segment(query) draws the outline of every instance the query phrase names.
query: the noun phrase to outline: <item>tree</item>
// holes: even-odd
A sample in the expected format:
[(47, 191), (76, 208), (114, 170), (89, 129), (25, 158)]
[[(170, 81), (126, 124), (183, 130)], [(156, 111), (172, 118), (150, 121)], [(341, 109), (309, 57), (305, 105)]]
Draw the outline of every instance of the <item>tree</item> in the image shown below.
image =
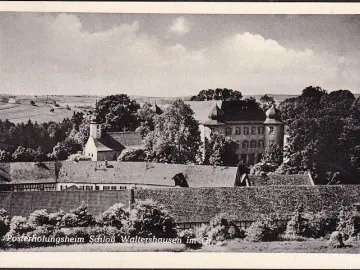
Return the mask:
[(275, 101), (273, 97), (269, 96), (266, 94), (262, 96), (259, 101), (260, 101), (260, 103), (262, 110), (266, 112), (274, 103), (275, 105)]
[(236, 152), (239, 146), (237, 142), (230, 139), (226, 139), (225, 136), (216, 132), (212, 132), (210, 141), (207, 143), (206, 150), (205, 162), (212, 165), (235, 166), (237, 165), (239, 161), (238, 156)]
[(283, 159), (283, 152), (282, 148), (278, 145), (274, 143), (272, 143), (265, 148), (262, 159), (262, 162), (267, 163), (273, 163), (279, 166), (282, 163)]
[(31, 162), (35, 160), (36, 152), (35, 150), (29, 148), (25, 148), (21, 146), (20, 145), (12, 155), (12, 160), (19, 162)]
[(145, 139), (145, 151), (147, 156), (147, 160), (151, 161), (169, 163), (187, 164), (188, 163), (198, 163), (200, 159), (200, 152), (199, 150), (201, 145), (200, 134), (198, 123), (194, 118), (193, 115), (194, 114), (189, 105), (186, 105), (182, 100), (178, 99), (172, 103), (172, 105), (165, 109), (163, 113), (155, 118), (155, 124), (154, 131), (149, 132)]
[(11, 159), (11, 154), (8, 152), (4, 150), (0, 150), (0, 162), (9, 162)]
[(142, 138), (145, 138), (146, 136), (149, 132), (154, 130), (154, 119), (156, 115), (156, 114), (153, 109), (152, 111), (151, 104), (147, 103), (144, 103), (142, 107), (137, 111), (138, 118), (140, 122), (140, 126), (135, 130), (141, 133)]
[(137, 111), (140, 107), (138, 103), (134, 100), (131, 100), (128, 96), (124, 94), (118, 95), (111, 95), (104, 98), (99, 101), (96, 108), (98, 115), (98, 119), (103, 125), (104, 130), (109, 131), (114, 131), (135, 130), (139, 126), (139, 122), (137, 116)]
[(216, 90), (210, 89), (206, 90), (202, 90), (197, 94), (199, 95), (192, 96), (190, 100), (193, 101), (198, 101), (219, 100), (240, 100), (242, 99), (242, 95), (240, 91), (225, 88), (221, 89), (221, 88), (214, 89)]
[(118, 229), (122, 229), (124, 225), (128, 220), (129, 214), (129, 212), (125, 210), (125, 206), (123, 204), (119, 203), (112, 206), (98, 217), (97, 222), (99, 224), (102, 226), (110, 226), (115, 227)]
[(359, 161), (360, 147), (360, 121), (359, 117), (360, 107), (359, 103), (351, 92), (347, 90), (340, 90), (329, 93), (319, 87), (313, 87), (311, 86), (304, 89), (302, 95), (298, 97), (286, 100), (280, 104), (280, 108), (283, 120), (289, 125), (290, 129), (287, 148), (285, 154), (288, 160), (287, 164), (292, 171), (301, 171), (310, 170), (316, 183), (321, 184), (342, 184), (359, 183), (360, 175), (360, 165)]

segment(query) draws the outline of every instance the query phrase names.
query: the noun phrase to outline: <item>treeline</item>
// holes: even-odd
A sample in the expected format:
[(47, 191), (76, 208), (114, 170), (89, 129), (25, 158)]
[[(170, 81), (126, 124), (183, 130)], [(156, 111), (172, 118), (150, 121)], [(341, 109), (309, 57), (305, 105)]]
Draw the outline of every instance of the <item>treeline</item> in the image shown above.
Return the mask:
[(359, 184), (360, 178), (360, 99), (355, 97), (349, 90), (342, 90), (334, 91), (329, 93), (321, 88), (310, 86), (303, 90), (302, 95), (295, 98), (287, 99), (280, 104), (280, 108), (283, 121), (289, 126), (289, 143), (284, 153), (285, 158), (287, 161), (283, 167), (284, 171), (288, 170), (294, 172), (304, 171), (308, 170), (312, 172), (317, 184)]
[(33, 123), (30, 119), (27, 123), (14, 124), (7, 120), (3, 121), (0, 120), (0, 162), (13, 161), (30, 161), (59, 160), (66, 159), (70, 153), (71, 154), (81, 150), (86, 136), (86, 134), (81, 134), (84, 122), (84, 114), (75, 111), (71, 119), (66, 118), (62, 122), (58, 123), (52, 121), (39, 124), (37, 122)]

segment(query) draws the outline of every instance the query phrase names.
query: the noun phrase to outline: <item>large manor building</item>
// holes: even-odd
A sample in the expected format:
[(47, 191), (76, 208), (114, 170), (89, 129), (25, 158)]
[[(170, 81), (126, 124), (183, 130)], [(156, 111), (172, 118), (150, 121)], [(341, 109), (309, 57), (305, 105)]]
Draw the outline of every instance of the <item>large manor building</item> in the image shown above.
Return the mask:
[(205, 143), (211, 139), (211, 133), (216, 132), (224, 134), (226, 138), (230, 138), (238, 143), (238, 147), (237, 151), (240, 161), (245, 164), (252, 165), (260, 161), (266, 146), (272, 144), (276, 144), (283, 148), (285, 135), (284, 128), (284, 123), (281, 121), (280, 112), (274, 105), (265, 112), (259, 108), (244, 108), (242, 101), (223, 101), (215, 103), (208, 113), (207, 119), (204, 119), (204, 113), (199, 111), (206, 108), (206, 104), (200, 104), (197, 102), (188, 102), (195, 113), (195, 117), (199, 121), (202, 141)]

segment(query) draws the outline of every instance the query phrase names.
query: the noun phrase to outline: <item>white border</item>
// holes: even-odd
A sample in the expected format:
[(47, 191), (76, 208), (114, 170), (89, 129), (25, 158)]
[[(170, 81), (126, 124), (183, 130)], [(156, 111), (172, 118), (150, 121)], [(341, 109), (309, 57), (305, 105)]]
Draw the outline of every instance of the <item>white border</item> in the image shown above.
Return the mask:
[[(161, 268), (264, 268), (272, 269), (277, 268), (287, 269), (292, 268), (332, 269), (347, 268), (360, 268), (360, 256), (355, 254), (315, 254), (253, 253), (202, 253), (198, 252), (190, 253), (97, 253), (70, 253), (62, 253), (0, 252), (0, 267), (24, 267), (39, 268), (43, 267), (54, 268), (72, 267), (81, 268)], [(360, 3), (194, 3), (168, 2), (164, 3), (134, 2), (108, 3), (70, 2), (0, 2), (0, 11), (49, 12), (86, 12), (109, 13), (159, 13), (208, 14), (360, 14)]]
[(16, 2), (0, 2), (0, 11), (51, 12), (83, 12), (106, 13), (168, 13), (172, 14), (176, 13), (189, 14), (360, 14), (360, 3), (280, 3), (276, 2), (262, 3), (220, 3), (222, 2), (210, 3), (178, 2), (125, 2), (115, 3), (107, 2), (103, 3), (95, 2), (65, 2), (20, 1)]

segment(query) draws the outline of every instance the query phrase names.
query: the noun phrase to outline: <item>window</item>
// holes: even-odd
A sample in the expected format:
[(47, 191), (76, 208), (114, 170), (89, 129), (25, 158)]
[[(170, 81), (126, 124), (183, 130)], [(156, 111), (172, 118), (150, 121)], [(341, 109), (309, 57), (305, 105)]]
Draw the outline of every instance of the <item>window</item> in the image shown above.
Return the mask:
[(100, 190), (100, 187), (99, 186), (95, 186), (95, 190)]
[(263, 140), (259, 140), (258, 142), (258, 146), (259, 148), (263, 148), (264, 146), (264, 141)]
[(103, 190), (110, 190), (110, 186), (103, 186)]
[(244, 135), (248, 135), (249, 133), (249, 128), (248, 127), (244, 127)]
[(80, 190), (84, 190), (84, 186), (82, 185), (78, 187)]
[(275, 127), (271, 126), (269, 128), (269, 134), (274, 134), (274, 128)]
[(252, 148), (256, 148), (257, 144), (255, 140), (252, 140), (250, 143), (250, 147)]
[(245, 154), (241, 154), (241, 162), (245, 164), (247, 163), (247, 155)]
[(258, 162), (260, 162), (262, 159), (262, 154), (258, 154), (257, 157)]
[(225, 131), (225, 135), (228, 136), (232, 134), (232, 129), (230, 128), (226, 128)]
[(258, 127), (258, 134), (264, 134), (264, 127)]
[(91, 186), (86, 186), (86, 188), (85, 186), (86, 190), (93, 190), (93, 187)]
[(116, 190), (116, 186), (111, 186), (111, 190)]
[(243, 141), (242, 144), (242, 148), (248, 148), (249, 144), (249, 142), (247, 141)]
[(251, 127), (251, 134), (254, 135), (256, 134), (256, 127)]
[(236, 127), (235, 130), (235, 135), (240, 135), (241, 133), (241, 128), (240, 127)]
[[(125, 186), (120, 186), (120, 190), (124, 190), (128, 188)], [(134, 186), (133, 188), (135, 188)]]

